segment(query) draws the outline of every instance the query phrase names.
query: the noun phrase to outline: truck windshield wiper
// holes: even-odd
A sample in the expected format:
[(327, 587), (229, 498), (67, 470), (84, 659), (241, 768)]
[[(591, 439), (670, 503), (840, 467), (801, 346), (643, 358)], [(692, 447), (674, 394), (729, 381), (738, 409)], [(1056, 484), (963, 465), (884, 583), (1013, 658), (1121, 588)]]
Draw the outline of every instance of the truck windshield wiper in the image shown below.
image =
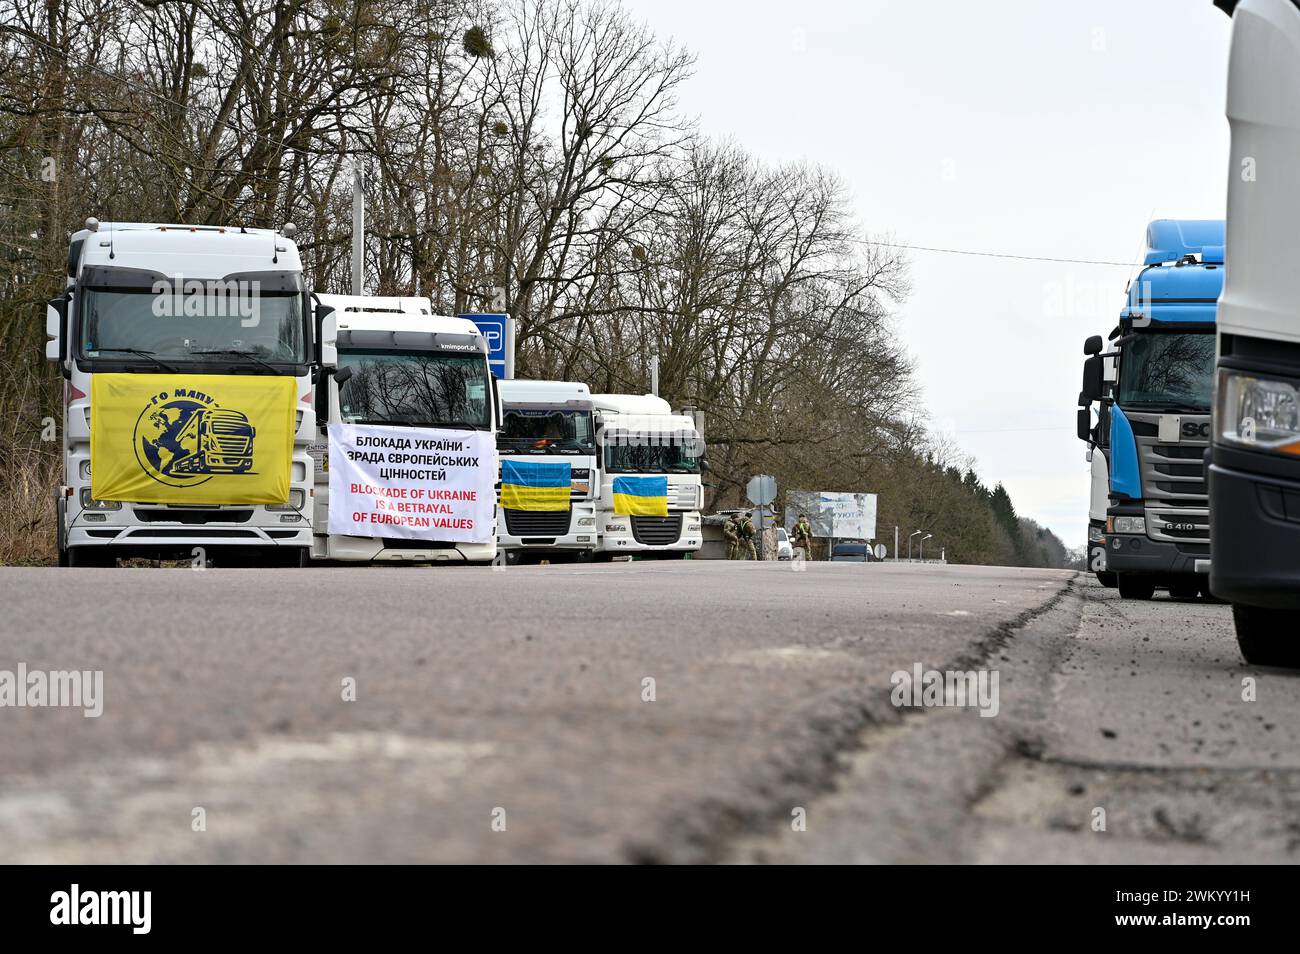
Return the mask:
[(273, 373), (279, 373), (276, 368), (260, 358), (251, 352), (234, 349), (216, 349), (212, 350), (195, 351), (190, 353), (195, 355), (210, 356), (214, 355), (229, 356), (236, 356), (248, 359), (253, 362)]
[(157, 358), (154, 352), (145, 350), (128, 348), (101, 348), (96, 350), (100, 353), (112, 353), (131, 354), (143, 357), (151, 361), (160, 368), (168, 372), (177, 373), (177, 369)]

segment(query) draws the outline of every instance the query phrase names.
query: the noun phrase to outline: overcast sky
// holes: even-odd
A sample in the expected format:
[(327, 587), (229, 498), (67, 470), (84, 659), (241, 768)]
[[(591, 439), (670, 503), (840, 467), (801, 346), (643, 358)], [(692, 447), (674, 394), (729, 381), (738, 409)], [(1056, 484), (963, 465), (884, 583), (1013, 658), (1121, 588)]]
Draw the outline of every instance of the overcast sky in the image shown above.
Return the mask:
[[(910, 244), (1064, 258), (1133, 262), (1151, 218), (1221, 218), (1225, 207), (1229, 131), (1223, 113), (1230, 20), (1206, 0), (988, 0), (799, 0), (623, 0), (635, 16), (698, 54), (696, 73), (681, 95), (681, 105), (710, 136), (731, 137), (766, 162), (809, 160), (837, 171), (847, 183), (864, 227)], [(1051, 527), (1072, 547), (1086, 541), (1088, 466), (1073, 426), (1085, 336), (1113, 328), (1132, 270), (1121, 267), (1047, 263), (912, 251), (912, 295), (900, 310), (899, 331), (915, 361), (932, 425), (974, 456), (983, 480), (1005, 483), (1019, 512)]]

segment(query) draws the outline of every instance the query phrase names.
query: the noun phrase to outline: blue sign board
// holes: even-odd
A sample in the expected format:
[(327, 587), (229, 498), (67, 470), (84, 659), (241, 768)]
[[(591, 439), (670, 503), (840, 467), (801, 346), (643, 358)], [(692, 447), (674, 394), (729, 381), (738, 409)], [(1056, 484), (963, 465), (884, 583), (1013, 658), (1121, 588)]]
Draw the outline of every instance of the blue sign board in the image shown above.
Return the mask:
[(474, 322), (487, 340), (489, 364), (494, 375), (499, 379), (504, 378), (506, 373), (507, 325), (508, 316), (504, 314), (467, 314), (459, 316)]

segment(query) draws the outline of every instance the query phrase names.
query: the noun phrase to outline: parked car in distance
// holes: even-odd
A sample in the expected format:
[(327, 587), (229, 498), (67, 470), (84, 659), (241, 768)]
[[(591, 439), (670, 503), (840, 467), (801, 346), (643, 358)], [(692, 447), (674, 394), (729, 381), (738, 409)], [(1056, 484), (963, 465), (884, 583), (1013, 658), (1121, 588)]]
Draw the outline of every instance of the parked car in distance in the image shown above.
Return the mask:
[(876, 558), (872, 552), (870, 544), (863, 542), (843, 542), (834, 544), (831, 557), (832, 562), (875, 562)]
[(777, 560), (793, 560), (793, 547), (787, 532), (784, 528), (778, 527), (775, 529), (777, 544)]

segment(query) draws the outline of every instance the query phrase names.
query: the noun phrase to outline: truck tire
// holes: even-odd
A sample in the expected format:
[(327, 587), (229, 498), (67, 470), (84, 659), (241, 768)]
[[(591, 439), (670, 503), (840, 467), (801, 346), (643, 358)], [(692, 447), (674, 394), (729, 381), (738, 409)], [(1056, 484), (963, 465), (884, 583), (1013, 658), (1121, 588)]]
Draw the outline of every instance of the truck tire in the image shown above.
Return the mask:
[(1115, 588), (1117, 585), (1117, 574), (1112, 571), (1101, 571), (1095, 573), (1096, 578), (1101, 586), (1108, 588)]
[(1121, 597), (1125, 599), (1146, 600), (1152, 599), (1155, 588), (1154, 581), (1147, 577), (1128, 574), (1117, 574), (1117, 586)]
[(1233, 603), (1233, 616), (1239, 648), (1245, 661), (1252, 665), (1300, 668), (1300, 611), (1270, 609)]
[(1199, 584), (1194, 581), (1192, 582), (1182, 582), (1170, 584), (1168, 588), (1171, 597), (1178, 600), (1193, 600), (1197, 598), (1200, 589)]

